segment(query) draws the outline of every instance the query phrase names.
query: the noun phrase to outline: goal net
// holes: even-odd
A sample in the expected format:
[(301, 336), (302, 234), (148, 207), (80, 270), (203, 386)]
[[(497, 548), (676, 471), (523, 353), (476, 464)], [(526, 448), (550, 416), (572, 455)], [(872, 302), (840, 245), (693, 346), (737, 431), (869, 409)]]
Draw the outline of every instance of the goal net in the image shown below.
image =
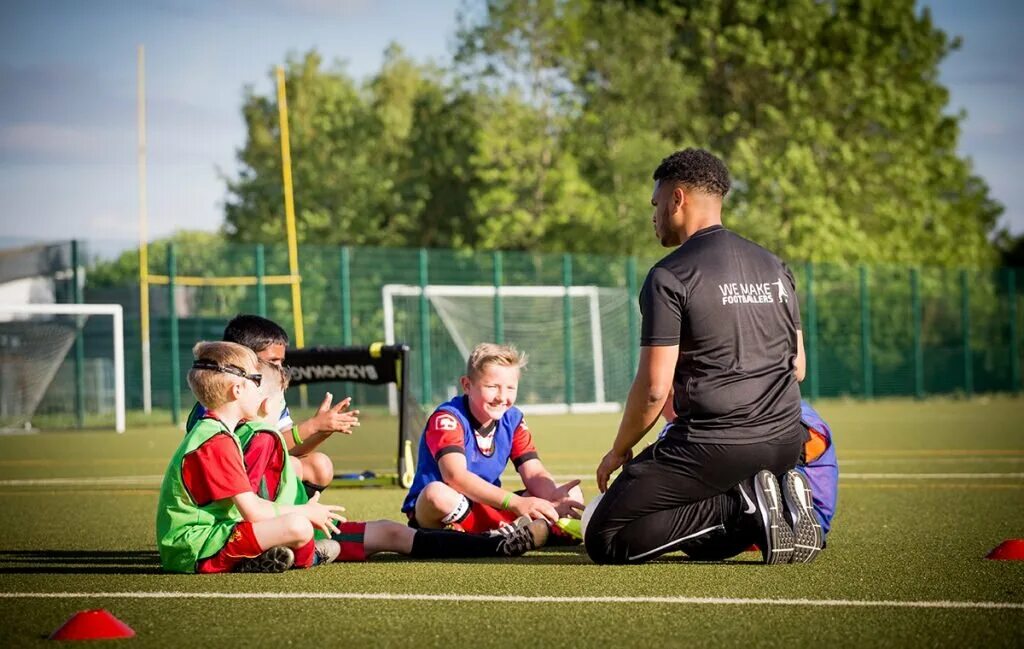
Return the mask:
[(391, 284), (382, 288), (385, 335), (387, 341), (401, 340), (411, 344), (411, 375), (422, 404), (436, 404), (459, 392), (458, 379), (465, 371), (465, 363), (475, 344), (502, 341), (513, 344), (529, 355), (529, 365), (521, 379), (516, 403), (528, 413), (545, 414), (572, 412), (616, 412), (632, 377), (629, 357), (628, 310), (631, 306), (627, 290), (592, 286), (485, 286), (429, 285), (425, 287)]
[(0, 304), (0, 430), (31, 430), (35, 428), (60, 428), (72, 425), (106, 426), (112, 424), (118, 433), (125, 431), (125, 409), (122, 306), (118, 305), (86, 304)]

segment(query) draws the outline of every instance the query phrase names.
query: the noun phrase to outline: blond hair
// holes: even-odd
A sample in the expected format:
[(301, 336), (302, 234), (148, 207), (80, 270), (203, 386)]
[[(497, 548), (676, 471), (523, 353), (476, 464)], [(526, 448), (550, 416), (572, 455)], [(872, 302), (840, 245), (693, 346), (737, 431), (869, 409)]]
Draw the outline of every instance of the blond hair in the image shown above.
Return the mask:
[[(187, 379), (189, 387), (199, 403), (208, 410), (217, 408), (232, 400), (229, 395), (230, 388), (244, 378), (215, 370), (193, 368), (189, 371)], [(193, 347), (194, 360), (212, 363), (221, 367), (232, 367), (248, 374), (255, 373), (258, 365), (258, 358), (252, 350), (240, 344), (227, 342), (213, 342), (201, 341)]]
[(519, 351), (512, 345), (501, 345), (493, 343), (481, 343), (475, 347), (468, 358), (466, 370), (467, 376), (473, 379), (482, 373), (487, 365), (497, 365), (507, 367), (514, 367), (522, 371), (527, 365), (527, 355)]
[(271, 397), (286, 390), (290, 381), (290, 373), (280, 365), (259, 359), (258, 367), (258, 371), (262, 376), (261, 386), (262, 394), (267, 397)]

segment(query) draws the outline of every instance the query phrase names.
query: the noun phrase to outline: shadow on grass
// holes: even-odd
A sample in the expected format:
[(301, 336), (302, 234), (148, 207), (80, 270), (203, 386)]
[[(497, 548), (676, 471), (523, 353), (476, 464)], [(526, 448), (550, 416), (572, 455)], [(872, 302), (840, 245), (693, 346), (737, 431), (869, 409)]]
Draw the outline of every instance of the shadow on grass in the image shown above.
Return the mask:
[(81, 550), (0, 550), (0, 574), (164, 574), (160, 566), (158, 552), (152, 551)]
[[(525, 565), (594, 565), (581, 544), (577, 546), (550, 546), (531, 551), (526, 556), (516, 557), (458, 558), (438, 559), (416, 559), (398, 554), (384, 553), (373, 556), (368, 560), (373, 563), (407, 563), (411, 562), (424, 563), (473, 564), (485, 565), (498, 563), (503, 564), (521, 563)], [(723, 560), (709, 561), (692, 559), (680, 553), (664, 555), (645, 563), (650, 564), (696, 565), (743, 566), (759, 565), (763, 562), (757, 557), (746, 560), (731, 558)]]

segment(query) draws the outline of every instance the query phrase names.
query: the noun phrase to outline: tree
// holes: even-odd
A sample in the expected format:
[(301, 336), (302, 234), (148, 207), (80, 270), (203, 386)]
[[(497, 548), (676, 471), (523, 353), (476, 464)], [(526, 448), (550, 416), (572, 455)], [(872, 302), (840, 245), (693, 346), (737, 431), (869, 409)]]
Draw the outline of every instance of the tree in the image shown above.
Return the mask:
[[(612, 231), (612, 225), (628, 223), (625, 232), (645, 232), (646, 218), (628, 216), (645, 204), (650, 190), (632, 179), (640, 173), (645, 181), (661, 157), (685, 145), (705, 146), (725, 158), (735, 178), (735, 188), (726, 205), (729, 225), (791, 259), (888, 262), (907, 264), (988, 265), (995, 259), (990, 239), (999, 211), (983, 181), (972, 173), (970, 163), (955, 153), (962, 115), (947, 115), (948, 92), (937, 81), (938, 63), (959, 45), (934, 26), (927, 10), (917, 11), (912, 0), (893, 2), (844, 0), (828, 3), (804, 0), (766, 5), (755, 0), (653, 2), (531, 1), (528, 8), (510, 0), (490, 0), (480, 20), (462, 31), (463, 47), (480, 74), (515, 85), (525, 74), (509, 62), (526, 61), (567, 100), (552, 105), (571, 119), (562, 140), (579, 162), (585, 179), (604, 198), (599, 231)], [(618, 236), (622, 253), (643, 248), (642, 237)]]
[[(397, 47), (390, 47), (380, 74), (360, 88), (339, 63), (325, 71), (317, 52), (309, 52), (300, 60), (288, 59), (286, 73), (294, 197), (299, 241), (359, 245), (399, 245), (407, 243), (402, 234), (411, 218), (399, 196), (397, 184), (401, 166), (405, 161), (404, 144), (412, 128), (413, 109), (419, 93), (437, 84), (435, 70), (413, 64)], [(259, 96), (250, 87), (242, 110), (247, 126), (247, 142), (237, 153), (241, 169), (237, 178), (227, 180), (228, 191), (225, 230), (236, 241), (281, 241), (284, 234), (277, 96)]]

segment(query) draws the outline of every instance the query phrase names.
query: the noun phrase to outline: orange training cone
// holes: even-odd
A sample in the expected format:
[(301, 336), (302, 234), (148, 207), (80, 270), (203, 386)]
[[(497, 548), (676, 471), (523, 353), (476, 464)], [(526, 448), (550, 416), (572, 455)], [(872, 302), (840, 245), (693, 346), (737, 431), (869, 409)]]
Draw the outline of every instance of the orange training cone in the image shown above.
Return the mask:
[(989, 553), (985, 558), (996, 560), (1024, 560), (1024, 539), (1010, 539), (1003, 542)]
[(95, 609), (78, 612), (73, 615), (59, 628), (50, 635), (48, 639), (66, 641), (83, 640), (130, 638), (135, 636), (134, 630), (104, 609)]

